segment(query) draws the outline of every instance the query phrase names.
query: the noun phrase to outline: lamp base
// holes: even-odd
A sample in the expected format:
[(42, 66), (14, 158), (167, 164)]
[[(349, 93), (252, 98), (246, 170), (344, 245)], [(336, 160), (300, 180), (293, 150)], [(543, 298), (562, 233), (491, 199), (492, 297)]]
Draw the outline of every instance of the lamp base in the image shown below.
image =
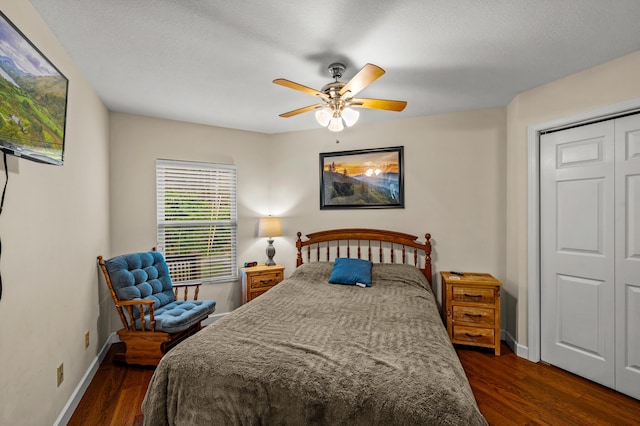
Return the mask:
[(268, 245), (266, 249), (267, 260), (265, 263), (266, 266), (273, 266), (276, 264), (273, 259), (273, 258), (275, 254), (275, 248), (273, 245), (274, 240), (272, 239), (268, 239)]

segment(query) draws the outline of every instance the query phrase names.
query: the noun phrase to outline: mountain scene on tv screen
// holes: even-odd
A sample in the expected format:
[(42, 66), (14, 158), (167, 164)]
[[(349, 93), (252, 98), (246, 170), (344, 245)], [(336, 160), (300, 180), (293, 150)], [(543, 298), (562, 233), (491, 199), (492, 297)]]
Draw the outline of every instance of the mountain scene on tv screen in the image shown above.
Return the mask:
[(361, 173), (350, 175), (348, 169), (339, 170), (335, 166), (329, 165), (323, 171), (324, 194), (325, 205), (389, 205), (400, 204), (399, 195), (399, 174), (396, 172), (382, 172), (369, 174), (365, 173)]
[(5, 145), (18, 145), (57, 160), (62, 160), (66, 108), (67, 80), (60, 74), (0, 16), (0, 141)]

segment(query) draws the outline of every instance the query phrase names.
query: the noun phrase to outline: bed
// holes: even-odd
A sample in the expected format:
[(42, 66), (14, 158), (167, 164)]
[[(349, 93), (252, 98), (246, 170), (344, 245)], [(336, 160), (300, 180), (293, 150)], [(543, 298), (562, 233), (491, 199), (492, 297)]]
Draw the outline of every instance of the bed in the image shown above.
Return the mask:
[[(422, 244), (415, 236), (397, 232), (366, 229), (341, 229), (308, 234), (304, 240), (298, 232), (296, 269), (289, 277), (261, 296), (237, 309), (177, 346), (164, 356), (154, 373), (142, 405), (145, 425), (482, 425), (487, 424), (479, 410), (465, 374), (442, 323), (431, 287), (432, 275), (430, 234)], [(372, 261), (371, 286), (328, 284), (340, 257)]]

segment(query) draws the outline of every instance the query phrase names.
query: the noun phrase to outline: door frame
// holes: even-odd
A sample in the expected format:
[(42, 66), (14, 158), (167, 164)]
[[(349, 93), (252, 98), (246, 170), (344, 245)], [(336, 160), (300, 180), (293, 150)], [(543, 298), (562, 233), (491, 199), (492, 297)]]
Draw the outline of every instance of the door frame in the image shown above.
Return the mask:
[(612, 118), (633, 112), (640, 112), (640, 97), (631, 100), (607, 106), (546, 122), (528, 126), (527, 131), (528, 146), (527, 163), (528, 172), (527, 193), (528, 208), (527, 229), (527, 266), (528, 312), (528, 339), (525, 359), (538, 363), (541, 359), (541, 327), (540, 240), (540, 134), (546, 131), (572, 127)]

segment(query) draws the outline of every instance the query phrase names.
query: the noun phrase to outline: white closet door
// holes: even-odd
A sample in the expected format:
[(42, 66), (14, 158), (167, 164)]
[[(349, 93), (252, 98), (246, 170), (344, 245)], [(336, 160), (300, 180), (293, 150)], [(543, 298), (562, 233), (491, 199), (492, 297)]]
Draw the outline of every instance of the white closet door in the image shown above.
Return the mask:
[(616, 160), (616, 243), (616, 354), (616, 389), (633, 397), (640, 398), (640, 114), (615, 120)]
[(548, 134), (541, 137), (540, 155), (541, 197), (541, 338), (541, 356), (544, 361), (607, 386), (615, 387), (614, 313), (614, 123), (609, 121)]

